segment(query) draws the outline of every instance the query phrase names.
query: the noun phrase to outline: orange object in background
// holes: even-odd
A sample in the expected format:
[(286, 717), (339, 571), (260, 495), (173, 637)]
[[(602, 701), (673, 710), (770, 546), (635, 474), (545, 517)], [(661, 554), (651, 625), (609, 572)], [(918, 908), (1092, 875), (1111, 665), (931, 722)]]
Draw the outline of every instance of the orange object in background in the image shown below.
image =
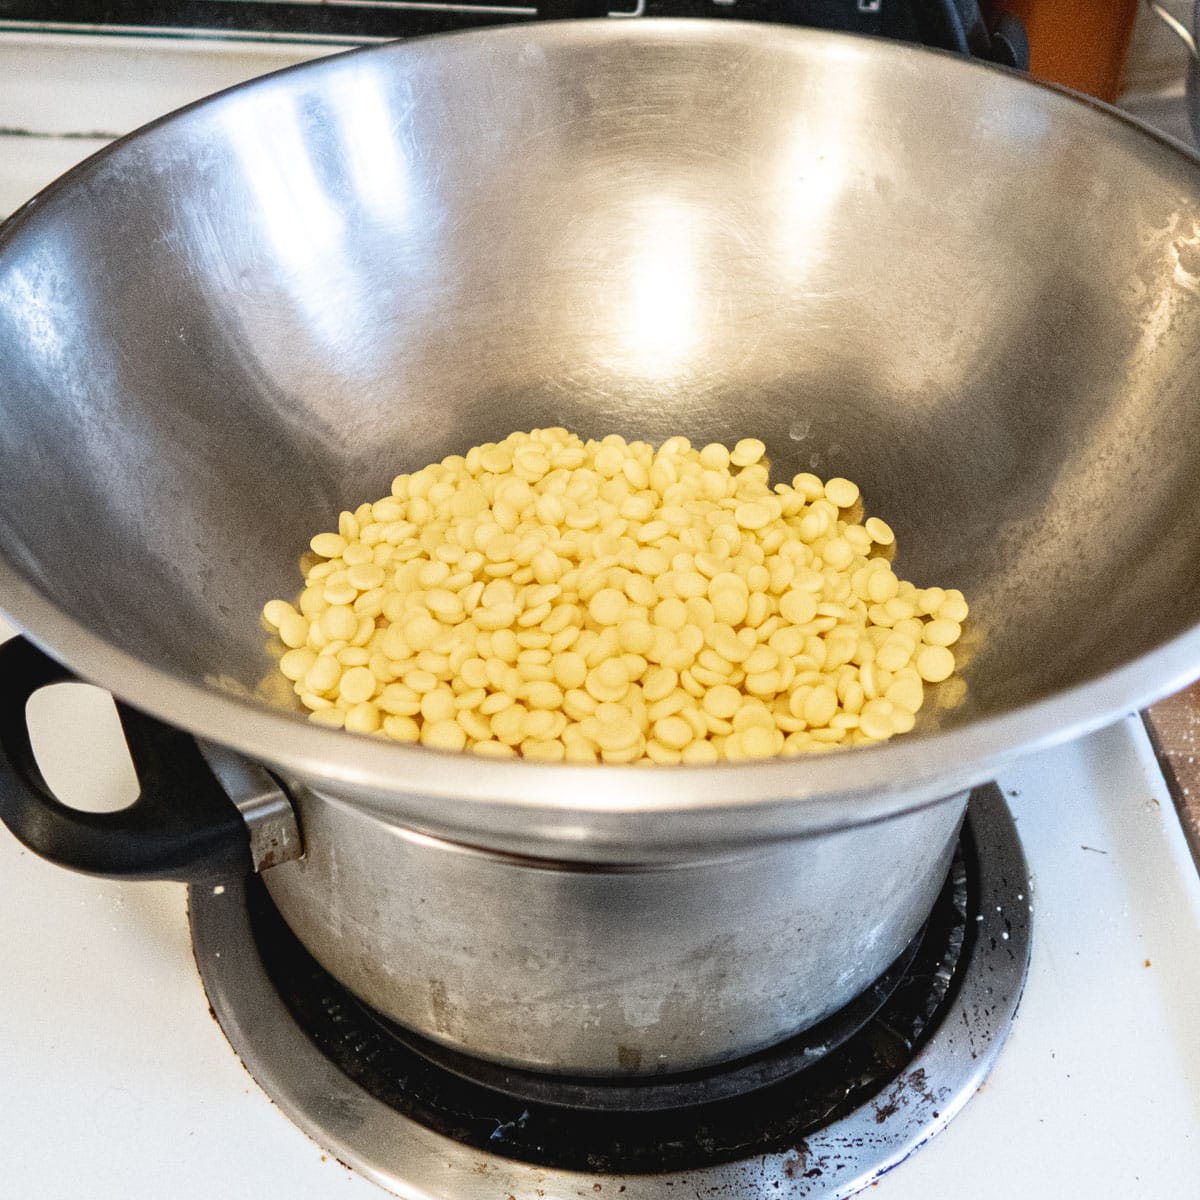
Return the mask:
[(1036, 78), (1065, 85), (1107, 101), (1114, 101), (1119, 94), (1123, 69), (1140, 0), (1004, 0), (995, 7), (1020, 17), (1025, 22), (1031, 49), (1030, 73)]

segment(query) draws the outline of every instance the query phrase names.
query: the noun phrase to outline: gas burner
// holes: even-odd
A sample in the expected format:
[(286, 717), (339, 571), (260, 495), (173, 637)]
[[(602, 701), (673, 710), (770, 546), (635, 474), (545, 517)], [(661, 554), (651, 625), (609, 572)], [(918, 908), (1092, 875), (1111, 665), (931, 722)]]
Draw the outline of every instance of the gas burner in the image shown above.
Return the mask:
[(346, 992), (303, 949), (279, 916), (258, 879), (191, 890), (191, 923), (196, 959), (217, 1019), (252, 1076), (289, 1116), (322, 1147), (405, 1200), (454, 1200), (497, 1195), (523, 1200), (556, 1200), (612, 1190), (631, 1200), (698, 1194), (848, 1197), (897, 1164), (947, 1124), (977, 1089), (996, 1058), (1016, 1012), (1029, 960), (1028, 874), (1014, 825), (998, 789), (990, 785), (973, 793), (954, 866), (923, 932), (879, 981), (827, 1023), (781, 1047), (714, 1072), (636, 1082), (565, 1081), (475, 1062), (399, 1029)]

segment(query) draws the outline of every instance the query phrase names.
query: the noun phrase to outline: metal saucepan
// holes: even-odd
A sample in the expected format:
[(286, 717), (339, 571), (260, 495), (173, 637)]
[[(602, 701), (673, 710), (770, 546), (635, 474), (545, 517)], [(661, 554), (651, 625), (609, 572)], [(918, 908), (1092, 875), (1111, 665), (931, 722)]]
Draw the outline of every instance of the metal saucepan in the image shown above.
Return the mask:
[[(1093, 729), (1191, 679), (1200, 665), (1200, 423), (1194, 366), (1200, 347), (1200, 169), (1193, 159), (1108, 109), (954, 57), (876, 41), (734, 22), (612, 22), (495, 29), (357, 52), (272, 76), (182, 111), (103, 151), (34, 200), (0, 232), (0, 608), (54, 658), (164, 723), (125, 711), (144, 799), (123, 815), (72, 814), (41, 785), (24, 737), (24, 696), (63, 673), (22, 644), (5, 655), (0, 815), (35, 850), (81, 869), (210, 879), (255, 861), (290, 925), (334, 975), (400, 1022), (470, 1054), (543, 1070), (601, 1074), (677, 1071), (742, 1055), (814, 1023), (880, 975), (920, 925), (942, 880), (968, 788), (1020, 752)], [(963, 588), (973, 605), (964, 703), (929, 706), (916, 732), (880, 748), (750, 765), (648, 769), (483, 761), (318, 728), (274, 703), (258, 614), (263, 600), (295, 590), (298, 551), (341, 507), (386, 493), (392, 474), (517, 429), (548, 424), (655, 439), (763, 437), (781, 478), (803, 469), (850, 476), (898, 532), (905, 576)]]

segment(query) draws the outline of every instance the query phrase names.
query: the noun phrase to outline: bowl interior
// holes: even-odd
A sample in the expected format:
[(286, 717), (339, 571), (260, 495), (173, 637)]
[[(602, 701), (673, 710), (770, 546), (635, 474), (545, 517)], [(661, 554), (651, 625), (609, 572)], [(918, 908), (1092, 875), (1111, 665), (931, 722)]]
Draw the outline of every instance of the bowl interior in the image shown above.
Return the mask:
[(298, 591), (297, 559), (314, 531), (335, 526), (338, 510), (387, 493), (392, 475), (519, 429), (562, 424), (583, 435), (763, 441), (779, 480), (801, 470), (850, 476), (899, 536), (898, 572), (918, 583), (961, 587), (974, 607), (964, 648), (968, 696), (956, 709), (930, 709), (923, 726), (964, 724), (1096, 677), (1193, 627), (1200, 616), (1200, 169), (1192, 159), (1105, 111), (1005, 74), (901, 46), (738, 24), (612, 22), (463, 34), (327, 59), (228, 93), (162, 121), (90, 161), (13, 220), (0, 238), (0, 563), (82, 626), (176, 677), (277, 702), (258, 612), (265, 599)]

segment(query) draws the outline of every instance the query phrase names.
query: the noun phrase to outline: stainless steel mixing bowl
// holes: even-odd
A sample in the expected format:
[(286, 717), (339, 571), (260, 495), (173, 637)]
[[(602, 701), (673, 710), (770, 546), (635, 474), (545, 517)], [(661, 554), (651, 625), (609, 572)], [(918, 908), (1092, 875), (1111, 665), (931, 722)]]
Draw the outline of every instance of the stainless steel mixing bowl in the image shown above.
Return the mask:
[[(0, 608), (58, 659), (138, 707), (272, 767), (298, 803), (309, 853), (265, 876), (286, 916), (336, 974), (402, 1020), (479, 1055), (563, 1070), (676, 1069), (741, 1053), (810, 1023), (879, 974), (921, 922), (943, 872), (967, 785), (987, 779), (1008, 756), (1092, 729), (1192, 678), (1200, 662), (1200, 169), (1193, 159), (1111, 111), (1007, 73), (901, 45), (735, 22), (610, 22), (514, 27), (353, 52), (244, 86), (161, 121), (90, 160), (21, 211), (0, 234)], [(270, 700), (259, 606), (297, 588), (296, 556), (341, 507), (386, 493), (393, 474), (520, 428), (549, 424), (649, 439), (763, 437), (780, 478), (802, 469), (852, 477), (899, 534), (898, 569), (916, 582), (961, 586), (973, 604), (961, 705), (930, 704), (914, 734), (868, 751), (710, 768), (593, 768), (477, 760), (316, 728)], [(32, 845), (49, 819), (11, 784), (4, 813)], [(713, 981), (726, 936), (740, 939), (733, 985)], [(416, 879), (438, 896), (436, 923), (418, 914)], [(535, 1036), (509, 1036), (523, 1002)], [(680, 1002), (655, 1005), (669, 979)]]

